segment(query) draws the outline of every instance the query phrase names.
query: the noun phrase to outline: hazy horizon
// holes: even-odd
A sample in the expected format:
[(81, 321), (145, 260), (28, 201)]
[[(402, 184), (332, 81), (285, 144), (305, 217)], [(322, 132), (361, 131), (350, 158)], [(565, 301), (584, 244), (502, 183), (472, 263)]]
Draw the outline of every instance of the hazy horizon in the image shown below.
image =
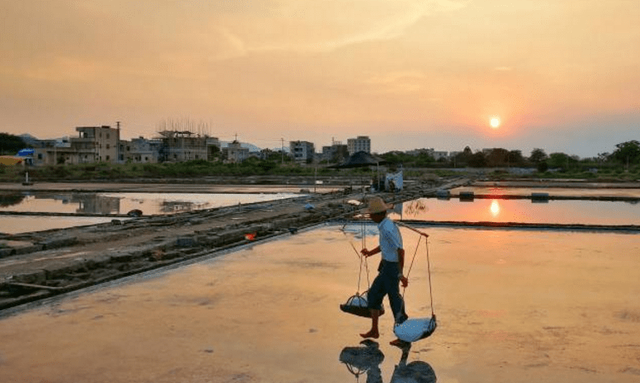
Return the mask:
[(318, 2), (301, 0), (221, 1), (28, 0), (0, 3), (0, 131), (18, 135), (28, 133), (43, 139), (75, 135), (76, 126), (122, 125), (122, 138), (152, 137), (165, 119), (188, 119), (209, 124), (209, 134), (227, 142), (237, 138), (260, 147), (279, 148), (281, 141), (309, 140), (319, 148), (360, 135), (370, 136), (373, 152), (427, 148), (446, 151), (500, 147), (529, 155), (534, 148), (586, 157), (614, 151), (616, 144), (640, 138), (640, 3), (629, 0), (523, 0), (515, 2), (506, 0), (329, 0)]

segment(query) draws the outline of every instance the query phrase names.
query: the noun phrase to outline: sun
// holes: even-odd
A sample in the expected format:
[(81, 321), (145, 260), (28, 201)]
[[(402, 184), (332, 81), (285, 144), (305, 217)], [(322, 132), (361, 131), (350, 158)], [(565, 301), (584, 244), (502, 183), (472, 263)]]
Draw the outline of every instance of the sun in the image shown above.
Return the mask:
[(496, 129), (500, 126), (501, 122), (499, 118), (497, 117), (492, 117), (490, 120), (490, 124), (491, 128)]

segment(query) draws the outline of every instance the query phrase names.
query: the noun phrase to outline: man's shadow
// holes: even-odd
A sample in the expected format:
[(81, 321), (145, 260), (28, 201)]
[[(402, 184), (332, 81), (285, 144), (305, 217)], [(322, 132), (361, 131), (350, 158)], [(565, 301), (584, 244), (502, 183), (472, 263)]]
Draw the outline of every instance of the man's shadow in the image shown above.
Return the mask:
[[(348, 370), (355, 376), (358, 382), (361, 375), (366, 374), (366, 383), (383, 383), (380, 366), (385, 356), (379, 349), (379, 344), (371, 339), (360, 342), (360, 346), (352, 347), (345, 347), (340, 354), (339, 360), (346, 365)], [(422, 361), (414, 361), (407, 364), (407, 361), (411, 347), (411, 343), (407, 343), (400, 346), (402, 352), (400, 360), (396, 366), (390, 381), (392, 383), (435, 383), (437, 380), (434, 369), (427, 363)]]

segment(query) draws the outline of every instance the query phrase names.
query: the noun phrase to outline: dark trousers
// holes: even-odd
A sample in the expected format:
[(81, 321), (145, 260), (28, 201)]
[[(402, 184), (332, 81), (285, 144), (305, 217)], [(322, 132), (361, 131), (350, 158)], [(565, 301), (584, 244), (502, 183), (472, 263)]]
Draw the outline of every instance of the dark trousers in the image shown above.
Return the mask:
[(403, 299), (399, 291), (399, 266), (397, 262), (390, 262), (382, 260), (378, 269), (379, 273), (374, 280), (368, 292), (368, 308), (380, 310), (382, 307), (382, 302), (385, 295), (388, 295), (392, 311), (396, 322), (401, 323), (405, 321), (408, 317), (406, 314)]

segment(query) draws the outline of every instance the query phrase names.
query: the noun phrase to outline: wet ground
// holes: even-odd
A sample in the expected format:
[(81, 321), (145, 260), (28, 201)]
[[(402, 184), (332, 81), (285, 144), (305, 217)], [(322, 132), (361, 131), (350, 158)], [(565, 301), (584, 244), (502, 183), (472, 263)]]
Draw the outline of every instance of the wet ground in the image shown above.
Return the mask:
[[(640, 380), (640, 262), (640, 236), (633, 234), (597, 233), (558, 231), (429, 228), (429, 254), (431, 259), (433, 296), (439, 327), (431, 337), (415, 343), (402, 360), (403, 351), (388, 344), (393, 339), (391, 315), (381, 317), (381, 337), (377, 342), (382, 358), (376, 353), (372, 364), (358, 370), (358, 358), (341, 358), (346, 352), (364, 348), (358, 333), (369, 329), (369, 320), (340, 312), (338, 306), (358, 290), (366, 288), (366, 277), (358, 288), (359, 259), (351, 246), (375, 246), (377, 239), (370, 235), (363, 239), (344, 235), (337, 226), (325, 226), (281, 239), (246, 247), (231, 253), (172, 270), (149, 273), (40, 304), (0, 320), (0, 382), (308, 382), (405, 381), (409, 372), (419, 382), (434, 380), (426, 371), (429, 366), (439, 382), (585, 382), (636, 382)], [(431, 314), (425, 250), (419, 247), (406, 294), (409, 315), (419, 317)], [(407, 257), (412, 258), (419, 236), (403, 228)], [(376, 258), (368, 266), (374, 269)]]

